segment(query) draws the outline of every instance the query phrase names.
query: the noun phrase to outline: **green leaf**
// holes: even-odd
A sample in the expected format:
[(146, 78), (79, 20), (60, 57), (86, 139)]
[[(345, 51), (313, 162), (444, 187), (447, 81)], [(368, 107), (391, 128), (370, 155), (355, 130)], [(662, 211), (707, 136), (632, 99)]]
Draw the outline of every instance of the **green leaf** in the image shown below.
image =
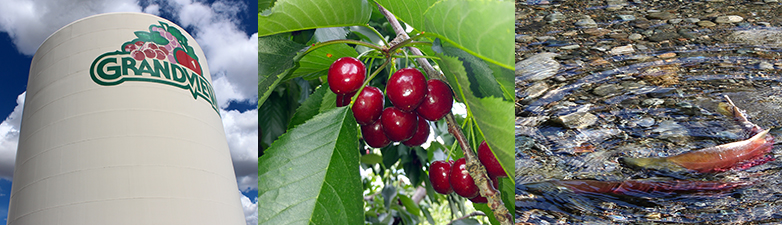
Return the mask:
[(299, 63), (300, 67), (287, 79), (298, 77), (303, 77), (306, 79), (315, 79), (322, 76), (326, 76), (329, 68), (333, 62), (342, 57), (357, 57), (358, 55), (354, 48), (350, 47), (346, 44), (334, 44), (319, 48), (309, 53), (303, 57)]
[(137, 36), (139, 40), (144, 41), (142, 42), (147, 42), (152, 40), (151, 35), (149, 32), (141, 31), (137, 31), (133, 33)]
[(479, 99), (472, 97), (468, 97), (469, 109), (473, 114), (477, 126), (487, 143), (507, 174), (511, 175), (515, 173), (514, 124), (515, 124), (513, 102), (505, 101), (499, 98), (490, 97)]
[(400, 20), (410, 25), (419, 30), (424, 29), (424, 14), (429, 7), (435, 4), (439, 0), (376, 0), (377, 4), (378, 3), (391, 12)]
[(299, 104), (294, 100), (297, 99), (299, 94), (299, 86), (293, 82), (285, 82), (279, 89), (271, 94), (268, 101), (265, 102), (259, 109), (258, 116), (259, 126), (264, 128), (261, 138), (261, 142), (271, 145), (274, 140), (275, 140), (286, 131), (290, 116), (293, 111)]
[(290, 72), (294, 70), (298, 66), (294, 63), (293, 59), (298, 51), (306, 46), (290, 41), (290, 34), (280, 34), (277, 35), (258, 38), (258, 61), (259, 85), (258, 89), (259, 97), (259, 107), (263, 104), (271, 93), (276, 87), (285, 77)]
[(458, 59), (446, 55), (438, 54), (441, 59), (440, 67), (451, 85), (457, 93), (455, 93), (464, 99), (467, 106), (468, 114), (472, 114), (477, 128), (490, 147), (507, 174), (511, 175), (515, 173), (514, 124), (515, 124), (513, 102), (508, 101), (504, 101), (500, 98), (491, 97), (481, 98), (475, 97), (468, 87), (470, 87), (470, 82), (468, 78), (463, 65)]
[(427, 208), (422, 208), (422, 211), (425, 216), (426, 217), (428, 222), (433, 225), (435, 224), (434, 219), (431, 214)]
[(500, 224), (498, 220), (496, 218), (493, 212), (490, 207), (486, 204), (473, 204), (473, 206), (476, 210), (484, 212), (489, 219), (490, 223), (494, 225), (498, 225)]
[(418, 216), (413, 215), (408, 211), (407, 211), (397, 204), (393, 205), (392, 205), (391, 209), (395, 210), (400, 218), (402, 218), (402, 224), (418, 224), (417, 217)]
[(329, 91), (328, 83), (324, 83), (324, 84), (317, 88), (315, 92), (311, 95), (301, 104), (292, 117), (291, 121), (288, 125), (288, 129), (292, 128), (298, 125), (303, 123), (316, 115), (320, 112), (320, 108), (323, 97), (327, 91)]
[(356, 123), (350, 110), (346, 108), (338, 108), (320, 114), (284, 134), (259, 159), (259, 200), (265, 204), (258, 204), (259, 224), (363, 224), (363, 217), (362, 185), (359, 173), (359, 158)]
[(423, 174), (423, 176), (422, 180), (424, 180), (424, 184), (427, 192), (427, 195), (432, 202), (437, 202), (437, 195), (440, 193), (436, 193), (435, 190), (434, 190), (429, 177), (427, 174)]
[(477, 220), (471, 218), (467, 218), (465, 219), (457, 220), (452, 222), (451, 225), (480, 225), (480, 222)]
[[(514, 98), (511, 87), (501, 87), (496, 77), (501, 77), (501, 73), (505, 73), (512, 78), (514, 74), (513, 74), (512, 70), (505, 69), (498, 66), (490, 67), (495, 64), (489, 64), (482, 60), (458, 48), (447, 45), (449, 44), (442, 45), (438, 38), (433, 48), (437, 52), (456, 57), (461, 61), (462, 61), (471, 84), (470, 88), (475, 95), (480, 98), (489, 96), (502, 97), (508, 100)], [(492, 70), (497, 69), (498, 71)]]
[(370, 3), (366, 0), (278, 0), (270, 10), (270, 13), (265, 12), (258, 15), (258, 33), (259, 37), (280, 33), (306, 29), (311, 29), (325, 27), (337, 27), (359, 25), (367, 24), (371, 13)]
[(514, 2), (507, 2), (480, 0), (443, 0), (436, 3), (426, 11), (424, 17), (425, 25), (423, 31), (443, 37), (445, 41), (451, 43), (480, 58), (508, 69), (514, 70), (514, 43), (513, 38), (515, 33), (514, 8)]
[[(416, 187), (419, 186), (422, 181), (422, 176), (423, 172), (421, 168), (421, 160), (419, 159), (419, 155), (415, 149), (421, 149), (420, 147), (418, 148), (406, 148), (407, 150), (401, 150), (410, 153), (408, 154), (404, 154), (400, 163), (405, 171), (405, 174), (409, 179), (412, 185)], [(405, 146), (400, 144), (399, 146)]]
[(501, 67), (495, 64), (488, 64), (493, 72), (492, 74), (501, 88), (503, 93), (506, 100), (511, 100), (515, 99), (515, 84), (514, 80), (515, 76), (515, 71)]
[(401, 158), (400, 149), (400, 148), (404, 148), (403, 145), (396, 146), (392, 145), (390, 145), (381, 149), (381, 151), (383, 158), (383, 164), (386, 168), (390, 168), (392, 166)]
[(166, 38), (161, 36), (159, 31), (153, 31), (150, 36), (153, 42), (159, 45), (167, 45), (169, 42)]
[(262, 12), (267, 9), (271, 8), (274, 4), (276, 0), (259, 0), (258, 3), (258, 11), (259, 13)]
[(317, 42), (323, 42), (340, 39), (345, 39), (346, 35), (349, 33), (349, 29), (345, 27), (330, 27), (326, 28), (317, 28), (314, 34), (314, 40)]
[[(324, 93), (323, 99), (321, 103), (319, 111), (323, 112), (336, 108), (336, 94), (331, 91), (330, 92), (330, 89)], [(347, 108), (349, 107), (345, 107), (343, 108)]]
[(372, 165), (373, 164), (377, 164), (382, 163), (383, 158), (382, 157), (382, 156), (375, 154), (365, 154), (367, 155), (362, 155), (360, 161), (363, 163)]
[(421, 211), (418, 205), (409, 197), (405, 195), (399, 195), (399, 199), (401, 200), (402, 204), (408, 212), (413, 213), (411, 214), (415, 215), (421, 216)]
[(383, 189), (382, 188), (381, 194), (383, 197), (384, 201), (384, 205), (386, 209), (390, 208), (390, 206), (397, 195), (397, 192), (396, 187), (390, 184), (386, 184)]
[(438, 63), (449, 84), (452, 87), (457, 98), (463, 100), (465, 99), (465, 90), (468, 94), (472, 94), (469, 89), (469, 85), (464, 88), (459, 81), (459, 76), (456, 74), (465, 74), (466, 78), (466, 72), (462, 63), (458, 58), (442, 54), (436, 54), (440, 59)]
[(515, 208), (515, 179), (513, 179), (514, 175), (510, 177), (500, 178), (498, 180), (500, 184), (499, 185), (502, 200), (509, 212), (514, 212)]

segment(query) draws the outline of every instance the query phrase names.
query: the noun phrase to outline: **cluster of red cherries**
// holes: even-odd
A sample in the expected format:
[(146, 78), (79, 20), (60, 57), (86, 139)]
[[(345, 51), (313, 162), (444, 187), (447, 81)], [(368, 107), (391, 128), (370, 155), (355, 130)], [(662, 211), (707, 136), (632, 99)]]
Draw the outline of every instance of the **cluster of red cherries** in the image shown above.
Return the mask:
[[(363, 89), (356, 99), (351, 109), (356, 120), (361, 126), (362, 135), (367, 145), (376, 148), (383, 148), (392, 142), (401, 142), (408, 146), (419, 146), (425, 142), (429, 134), (429, 125), (426, 121), (436, 121), (441, 119), (450, 112), (453, 102), (452, 92), (449, 86), (441, 80), (433, 79), (427, 80), (421, 72), (414, 68), (407, 68), (396, 71), (389, 79), (386, 86), (386, 94), (393, 106), (383, 108), (385, 101), (383, 92), (378, 87), (368, 86)], [(472, 178), (466, 170), (465, 159), (461, 158), (455, 161), (436, 161), (431, 164), (429, 176), (434, 190), (442, 194), (448, 194), (454, 192), (477, 203), (486, 203), (487, 199), (479, 194), (479, 190)], [(364, 83), (366, 76), (366, 68), (362, 62), (352, 57), (344, 57), (335, 61), (329, 68), (327, 80), (330, 88), (337, 96), (336, 102), (337, 108), (349, 105), (352, 98)], [(482, 142), (478, 150), (478, 158), (486, 168), (493, 182), (495, 188), (497, 188), (497, 177), (508, 177), (486, 143)]]
[(131, 52), (131, 56), (138, 61), (143, 60), (146, 58), (156, 58), (160, 60), (164, 60), (169, 53), (169, 50), (152, 42), (147, 42), (147, 43), (140, 41), (136, 41), (135, 43), (126, 45), (124, 47), (125, 52)]
[[(430, 180), (435, 191), (442, 194), (448, 194), (455, 192), (461, 196), (469, 199), (475, 203), (488, 203), (487, 199), (479, 194), (479, 190), (473, 179), (466, 169), (466, 161), (464, 157), (455, 161), (436, 161), (432, 162), (429, 173)], [(498, 178), (503, 177), (507, 177), (507, 173), (503, 169), (485, 141), (482, 141), (478, 148), (478, 158), (483, 166), (485, 167), (495, 189), (499, 189)]]
[[(401, 142), (408, 146), (419, 146), (427, 140), (430, 130), (427, 121), (438, 121), (450, 112), (453, 102), (452, 92), (450, 88), (445, 82), (435, 79), (427, 80), (421, 72), (414, 68), (406, 68), (396, 71), (389, 79), (386, 86), (386, 94), (393, 106), (384, 108), (385, 99), (382, 91), (378, 87), (368, 86), (363, 89), (356, 99), (351, 109), (356, 120), (361, 126), (362, 135), (367, 145), (376, 148), (383, 148), (392, 142)], [(349, 105), (351, 99), (364, 83), (366, 76), (366, 68), (362, 62), (352, 57), (344, 57), (335, 61), (329, 68), (327, 80), (330, 88), (337, 95), (336, 106), (340, 107)]]

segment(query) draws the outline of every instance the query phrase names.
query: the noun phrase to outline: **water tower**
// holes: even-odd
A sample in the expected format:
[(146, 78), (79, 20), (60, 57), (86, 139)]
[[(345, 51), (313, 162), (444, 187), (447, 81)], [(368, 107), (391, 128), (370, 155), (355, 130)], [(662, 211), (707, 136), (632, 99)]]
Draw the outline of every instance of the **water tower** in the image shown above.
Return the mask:
[(200, 47), (184, 29), (161, 17), (139, 13), (111, 13), (88, 17), (69, 24), (51, 35), (39, 48), (33, 58), (30, 71), (12, 187), (8, 220), (9, 225), (39, 225), (43, 224), (80, 225), (126, 224), (133, 225), (210, 224), (245, 224), (240, 197), (206, 59)]

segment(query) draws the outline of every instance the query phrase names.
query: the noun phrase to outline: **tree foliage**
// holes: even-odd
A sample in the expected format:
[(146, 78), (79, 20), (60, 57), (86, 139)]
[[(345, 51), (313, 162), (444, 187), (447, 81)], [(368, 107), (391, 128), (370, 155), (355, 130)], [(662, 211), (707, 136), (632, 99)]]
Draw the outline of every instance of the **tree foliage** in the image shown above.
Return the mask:
[[(259, 224), (389, 224), (400, 222), (404, 224), (435, 223), (439, 206), (448, 205), (452, 220), (468, 213), (467, 200), (456, 195), (439, 195), (432, 190), (427, 173), (431, 161), (463, 158), (462, 149), (448, 129), (445, 119), (431, 123), (436, 138), (424, 147), (408, 147), (398, 142), (377, 150), (365, 145), (349, 107), (335, 107), (336, 95), (330, 91), (325, 81), (327, 68), (337, 59), (348, 56), (355, 57), (364, 62), (370, 73), (378, 73), (368, 84), (384, 90), (389, 75), (404, 67), (423, 67), (413, 59), (424, 57), (444, 75), (464, 113), (456, 115), (456, 125), (467, 138), (468, 145), (474, 150), (483, 139), (488, 143), (508, 174), (513, 174), (513, 127), (512, 62), (513, 2), (488, 0), (452, 0), (430, 1), (404, 0), (279, 0), (259, 2), (259, 127), (261, 131), (261, 152), (259, 160)], [(397, 35), (386, 17), (380, 13), (378, 5), (387, 9), (403, 21), (413, 40), (400, 43), (392, 42)], [(503, 202), (512, 213), (513, 179), (503, 178), (499, 182)], [(475, 204), (475, 208), (484, 212), (492, 224), (498, 224), (487, 204)], [(486, 218), (474, 217), (456, 222), (470, 225)], [(414, 56), (409, 49), (400, 47), (416, 47), (424, 51), (424, 56)]]

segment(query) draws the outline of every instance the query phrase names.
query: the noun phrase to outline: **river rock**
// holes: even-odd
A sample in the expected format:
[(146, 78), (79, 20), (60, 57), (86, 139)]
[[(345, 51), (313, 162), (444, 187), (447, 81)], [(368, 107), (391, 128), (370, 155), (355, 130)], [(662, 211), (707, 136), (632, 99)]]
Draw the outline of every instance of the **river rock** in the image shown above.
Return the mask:
[(658, 139), (664, 139), (676, 143), (680, 143), (686, 140), (688, 132), (686, 128), (671, 120), (666, 120), (659, 123), (658, 127), (651, 131), (655, 133), (659, 133)]
[(757, 29), (750, 30), (746, 30), (736, 31), (731, 34), (728, 38), (734, 42), (742, 43), (747, 45), (762, 46), (778, 47), (782, 47), (782, 30), (776, 29), (765, 29), (761, 30)]
[(680, 35), (676, 33), (672, 32), (662, 32), (653, 35), (648, 38), (651, 41), (657, 42), (661, 42), (667, 40), (672, 40), (680, 37)]
[(616, 84), (604, 84), (595, 88), (592, 92), (596, 95), (601, 96), (605, 96), (618, 94), (619, 89), (622, 87)]
[(633, 46), (628, 44), (629, 45), (615, 47), (609, 51), (613, 55), (615, 55), (630, 54), (634, 52)]
[(774, 68), (774, 66), (770, 63), (766, 61), (761, 61), (756, 65), (758, 69), (765, 70), (775, 69)]
[(696, 24), (702, 27), (711, 27), (716, 26), (716, 24), (710, 21), (703, 20), (703, 21), (696, 22), (698, 23)]
[(539, 81), (530, 86), (522, 92), (521, 96), (519, 97), (525, 98), (523, 97), (530, 98), (535, 98), (540, 96), (545, 93), (545, 92), (548, 88), (548, 86), (545, 82)]
[(727, 16), (721, 16), (716, 18), (715, 21), (717, 23), (737, 23), (742, 21), (743, 19), (743, 17), (734, 15), (731, 15)]
[(563, 14), (559, 12), (555, 12), (551, 14), (550, 14), (545, 17), (548, 22), (549, 23), (553, 23), (562, 20), (566, 19), (566, 16)]
[(552, 59), (560, 54), (545, 52), (544, 53), (540, 53), (530, 57), (515, 64), (515, 75), (518, 77), (517, 80), (534, 82), (546, 79), (556, 74), (560, 67), (560, 63)]
[(561, 124), (567, 128), (574, 129), (583, 129), (592, 125), (597, 121), (597, 116), (587, 112), (575, 112), (570, 114), (554, 117), (553, 120), (555, 122)]
[(646, 18), (653, 19), (666, 20), (670, 19), (675, 18), (675, 15), (669, 12), (665, 11), (661, 12), (653, 12), (648, 14)]
[(606, 10), (609, 11), (616, 11), (622, 9), (628, 3), (624, 0), (608, 0), (606, 1), (607, 5)]
[(636, 124), (642, 127), (643, 127), (647, 128), (652, 126), (655, 124), (655, 120), (653, 118), (649, 117), (644, 117), (636, 122)]
[(579, 20), (574, 24), (580, 28), (593, 28), (597, 27), (597, 24), (593, 19), (589, 18), (586, 18)]
[(647, 106), (655, 106), (660, 105), (664, 103), (664, 100), (657, 98), (650, 98), (642, 101), (642, 105)]
[(631, 15), (617, 15), (618, 18), (623, 21), (632, 21), (636, 19), (635, 16)]

